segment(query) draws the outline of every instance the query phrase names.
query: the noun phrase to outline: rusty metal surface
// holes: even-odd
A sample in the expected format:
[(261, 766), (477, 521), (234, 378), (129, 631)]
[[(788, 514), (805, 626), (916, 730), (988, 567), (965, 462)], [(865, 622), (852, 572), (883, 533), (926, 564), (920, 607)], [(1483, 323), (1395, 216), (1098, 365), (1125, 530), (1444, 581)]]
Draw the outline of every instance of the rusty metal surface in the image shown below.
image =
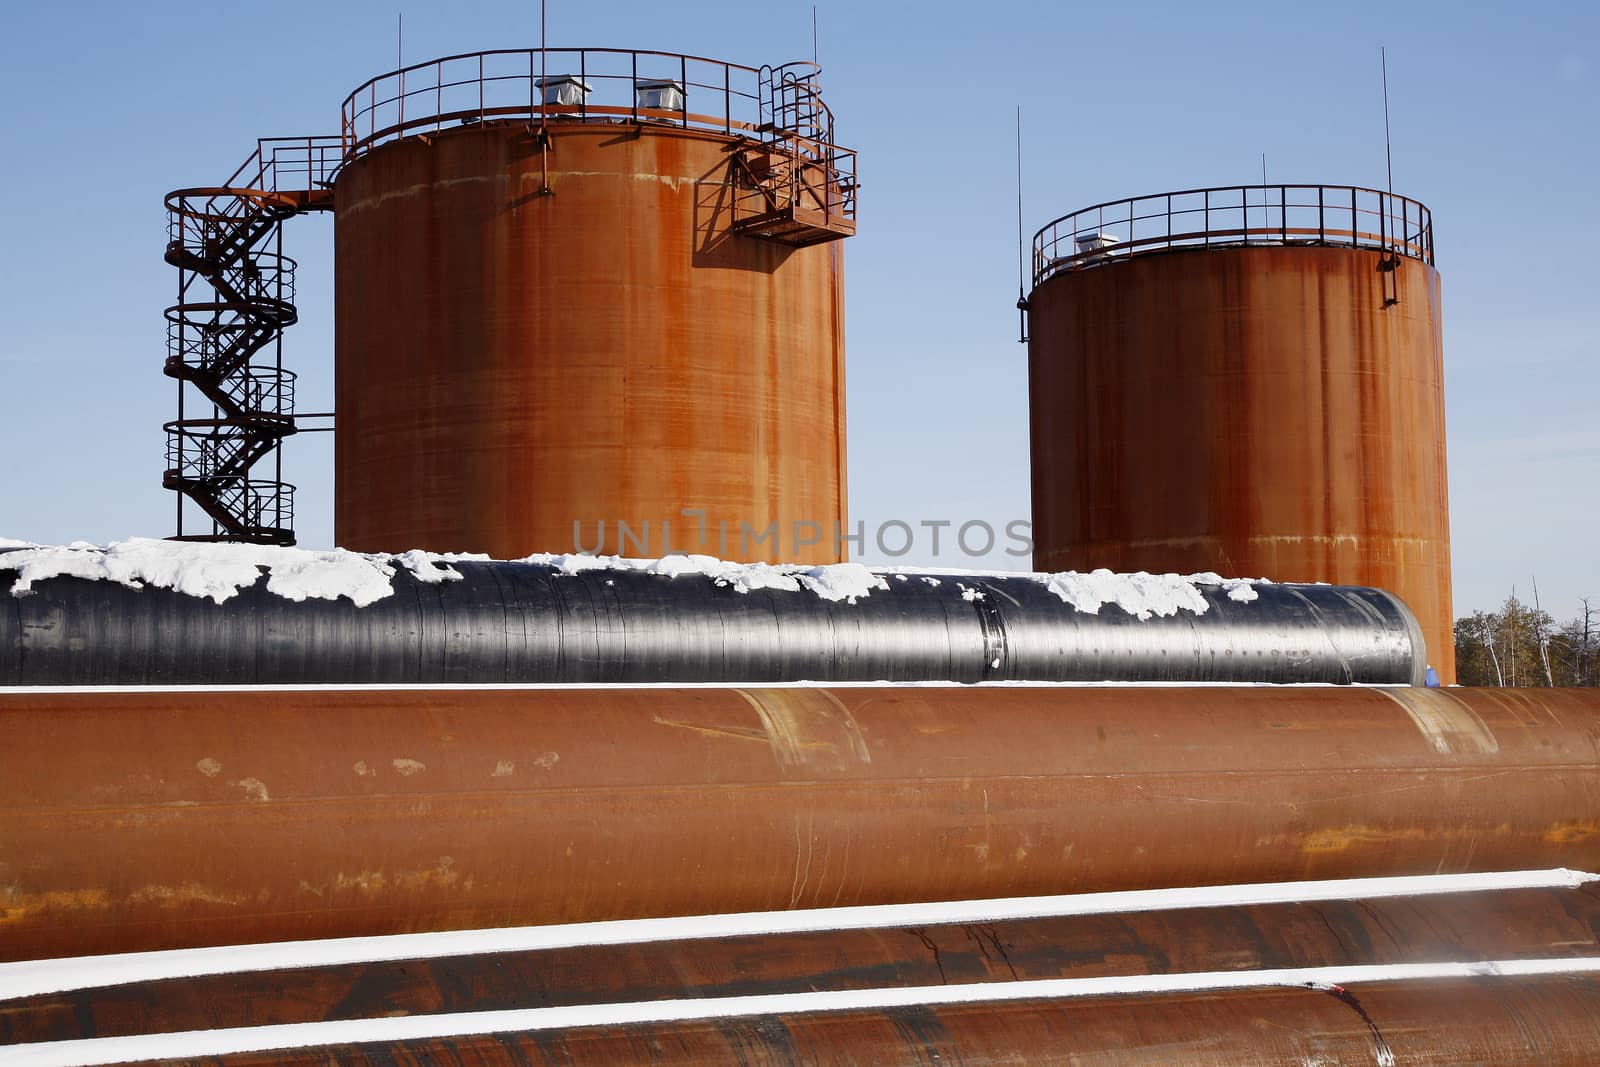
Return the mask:
[(883, 987), (1354, 965), (1600, 956), (1600, 886), (1575, 889), (1535, 889), (1033, 918), (969, 924), (762, 935), (544, 949), (287, 969), (142, 982), (0, 1002), (0, 1044), (408, 1015)]
[(1600, 691), (1299, 688), (865, 687), (852, 688), (688, 689), (76, 691), (0, 692), (0, 958), (25, 959), (201, 945), (648, 916), (1318, 878), (1560, 867), (1600, 870)]
[[(549, 195), (541, 195), (541, 154), (525, 124), (463, 128), (386, 144), (345, 167), (337, 180), (337, 341), (336, 540), (346, 548), (472, 550), (504, 558), (575, 550), (574, 522), (581, 523), (581, 547), (638, 556), (663, 554), (662, 521), (670, 523), (669, 548), (739, 559), (838, 561), (832, 526), (843, 521), (845, 496), (842, 254), (838, 243), (798, 249), (730, 233), (733, 187), (729, 137), (661, 126), (589, 123), (550, 126)], [(781, 544), (758, 539), (776, 522)], [(628, 522), (633, 540), (620, 538), (617, 522)]]
[(248, 1064), (591, 1064), (862, 1065), (1059, 1065), (1074, 1067), (1309, 1067), (1590, 1067), (1600, 1059), (1600, 981), (1591, 976), (1373, 983), (1337, 989), (1269, 988), (1183, 994), (964, 1004), (794, 1015), (776, 1015), (323, 1047), (189, 1061), (243, 1067)]
[[(1378, 271), (1382, 252), (1324, 247), (1267, 247), (1156, 253), (1052, 275), (1030, 295), (1030, 391), (1036, 568), (1207, 571), (1284, 580), (1373, 585), (1394, 592), (1417, 613), (1432, 661), (1447, 684), (1454, 676), (1438, 272), (1416, 258), (1398, 257), (1392, 274)], [(1385, 309), (1386, 287), (1400, 302)]]

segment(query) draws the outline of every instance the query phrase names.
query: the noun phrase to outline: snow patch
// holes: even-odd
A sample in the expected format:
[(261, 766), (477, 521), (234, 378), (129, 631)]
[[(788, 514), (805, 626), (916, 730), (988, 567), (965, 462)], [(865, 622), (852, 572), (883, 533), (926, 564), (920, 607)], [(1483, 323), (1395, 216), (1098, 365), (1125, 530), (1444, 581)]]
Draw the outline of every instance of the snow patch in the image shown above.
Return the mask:
[(1222, 586), (1232, 601), (1249, 602), (1258, 599), (1260, 594), (1252, 587), (1259, 581), (1247, 579), (1225, 579), (1211, 571), (1188, 575), (1138, 573), (1120, 574), (1104, 569), (1091, 571), (1028, 575), (1075, 609), (1096, 615), (1104, 604), (1113, 604), (1142, 622), (1156, 616), (1169, 617), (1186, 610), (1200, 616), (1210, 608), (1201, 591), (1202, 586)]
[[(410, 551), (397, 554), (361, 554), (340, 549), (316, 550), (231, 544), (196, 544), (137, 538), (99, 546), (79, 541), (66, 546), (40, 546), (0, 539), (2, 567), (18, 571), (11, 595), (28, 595), (36, 582), (59, 576), (115, 581), (131, 588), (159, 587), (222, 603), (257, 583), (265, 570), (267, 591), (293, 601), (346, 598), (361, 608), (392, 594), (395, 572), (403, 567), (418, 581), (432, 584), (463, 580), (453, 561), (490, 561), (488, 555)], [(1209, 607), (1200, 587), (1221, 585), (1230, 601), (1253, 602), (1264, 579), (1225, 579), (1215, 574), (1117, 574), (1103, 569), (1085, 573), (969, 572), (868, 567), (857, 563), (822, 565), (735, 563), (704, 555), (671, 555), (656, 560), (582, 554), (534, 554), (520, 561), (575, 575), (593, 571), (634, 572), (673, 578), (695, 575), (743, 594), (759, 590), (807, 591), (827, 601), (853, 603), (875, 591), (891, 589), (889, 577), (904, 583), (915, 577), (932, 588), (942, 583), (934, 576), (1018, 578), (1037, 582), (1079, 611), (1095, 615), (1104, 604), (1113, 604), (1140, 620), (1175, 615), (1181, 611), (1203, 614)], [(985, 594), (956, 580), (963, 601), (983, 600)]]
[(269, 546), (185, 543), (136, 537), (101, 547), (79, 541), (67, 546), (35, 546), (6, 553), (3, 565), (20, 573), (11, 590), (13, 596), (29, 595), (35, 582), (61, 576), (113, 581), (131, 588), (158, 587), (222, 603), (255, 584), (266, 568), (268, 592), (292, 601), (346, 598), (361, 608), (390, 595), (397, 564), (412, 572), (419, 581), (434, 583), (463, 578), (448, 562), (488, 557), (457, 554), (435, 554), (414, 550), (398, 555), (355, 553), (340, 549), (317, 551)]
[(876, 590), (889, 588), (888, 582), (863, 565), (852, 563), (812, 566), (790, 564), (736, 563), (705, 555), (671, 555), (656, 560), (580, 554), (534, 554), (520, 562), (550, 566), (565, 574), (577, 574), (593, 570), (628, 571), (672, 577), (691, 575), (708, 577), (717, 586), (730, 587), (740, 593), (769, 589), (792, 591), (806, 590), (825, 600), (852, 603)]
[(1104, 604), (1113, 604), (1142, 621), (1156, 616), (1169, 617), (1184, 609), (1198, 615), (1205, 613), (1210, 606), (1199, 591), (1200, 581), (1175, 574), (1154, 575), (1142, 572), (1120, 575), (1104, 568), (1087, 573), (1071, 572), (1039, 575), (1034, 578), (1062, 600), (1082, 612), (1096, 615)]

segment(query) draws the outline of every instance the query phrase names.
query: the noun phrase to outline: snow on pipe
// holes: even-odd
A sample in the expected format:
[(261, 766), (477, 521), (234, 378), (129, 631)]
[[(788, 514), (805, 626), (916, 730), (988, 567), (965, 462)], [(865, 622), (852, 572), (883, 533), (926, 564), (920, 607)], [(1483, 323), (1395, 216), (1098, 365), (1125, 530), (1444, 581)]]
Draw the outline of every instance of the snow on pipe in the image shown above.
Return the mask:
[[(1009, 902), (973, 902), (872, 909), (902, 919), (879, 927), (780, 932), (789, 913), (757, 913), (741, 935), (591, 943), (577, 943), (539, 948), (507, 949), (517, 938), (561, 927), (375, 938), (393, 958), (345, 963), (314, 963), (338, 947), (312, 942), (14, 964), (0, 964), (0, 1045), (344, 1020), (684, 999), (983, 983), (1525, 959), (1562, 960), (1600, 955), (1600, 885), (1578, 877), (1533, 888), (1492, 889), (1505, 875), (1419, 877), (1417, 894), (1343, 897), (1060, 915), (971, 916)], [(205, 974), (211, 965), (275, 957), (279, 967)], [(51, 992), (19, 992), (58, 974), (65, 987)], [(1425, 892), (1452, 879), (1479, 887), (1466, 892)], [(1074, 904), (1083, 898), (1040, 899), (1033, 908)], [(674, 920), (677, 929), (713, 927), (703, 919)], [(941, 920), (925, 925), (913, 912), (945, 912)], [(464, 950), (430, 955), (430, 947), (453, 942)], [(1346, 892), (1364, 893), (1363, 883), (1346, 883)], [(625, 924), (639, 930), (656, 919)]]
[(549, 683), (867, 681), (1118, 681), (1420, 684), (1427, 663), (1422, 636), (1411, 611), (1393, 594), (1372, 588), (1282, 584), (1198, 575), (901, 572), (848, 564), (816, 567), (729, 563), (693, 555), (652, 560), (543, 555), (512, 562), (412, 552), (394, 556), (136, 540), (99, 547), (80, 544), (62, 548), (0, 543), (0, 684), (415, 683)]

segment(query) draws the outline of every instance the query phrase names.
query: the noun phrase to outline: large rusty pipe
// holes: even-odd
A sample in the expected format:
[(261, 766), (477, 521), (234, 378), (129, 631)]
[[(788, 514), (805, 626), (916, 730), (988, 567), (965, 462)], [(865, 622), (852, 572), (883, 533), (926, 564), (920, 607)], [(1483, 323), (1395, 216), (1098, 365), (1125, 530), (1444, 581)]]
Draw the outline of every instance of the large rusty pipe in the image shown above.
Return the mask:
[(1575, 888), (1539, 888), (1044, 917), (898, 928), (842, 930), (573, 946), (277, 969), (146, 981), (0, 1000), (0, 1044), (427, 1014), (869, 988), (1356, 965), (1600, 956), (1600, 885)]
[(761, 1067), (821, 1065), (1012, 1067), (1017, 1064), (1110, 1067), (1149, 1067), (1153, 1064), (1215, 1067), (1591, 1067), (1600, 1059), (1600, 980), (1592, 975), (1493, 977), (1367, 983), (1328, 988), (1268, 987), (1183, 993), (923, 1005), (864, 1010), (743, 1016), (301, 1047), (164, 1061), (234, 1067), (261, 1064), (354, 1064), (592, 1065), (631, 1064)]
[(1252, 687), (866, 687), (1, 691), (0, 695), (0, 958), (13, 960), (205, 945), (650, 916), (1396, 874), (1600, 866), (1600, 692)]

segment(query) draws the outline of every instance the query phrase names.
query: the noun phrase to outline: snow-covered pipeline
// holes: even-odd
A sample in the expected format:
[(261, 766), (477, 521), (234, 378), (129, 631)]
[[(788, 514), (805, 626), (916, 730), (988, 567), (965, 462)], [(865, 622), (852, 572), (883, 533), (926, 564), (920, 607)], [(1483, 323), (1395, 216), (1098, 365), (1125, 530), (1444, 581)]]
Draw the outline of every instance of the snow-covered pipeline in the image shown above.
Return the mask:
[(0, 540), (0, 684), (607, 683), (623, 682), (1072, 681), (1419, 683), (1427, 660), (1416, 620), (1398, 598), (1376, 589), (1224, 579), (1216, 575), (962, 573), (873, 569), (855, 563), (820, 567), (730, 563), (696, 555), (651, 560), (543, 555), (515, 561), (415, 552), (393, 555), (134, 540), (108, 545), (38, 546)]

